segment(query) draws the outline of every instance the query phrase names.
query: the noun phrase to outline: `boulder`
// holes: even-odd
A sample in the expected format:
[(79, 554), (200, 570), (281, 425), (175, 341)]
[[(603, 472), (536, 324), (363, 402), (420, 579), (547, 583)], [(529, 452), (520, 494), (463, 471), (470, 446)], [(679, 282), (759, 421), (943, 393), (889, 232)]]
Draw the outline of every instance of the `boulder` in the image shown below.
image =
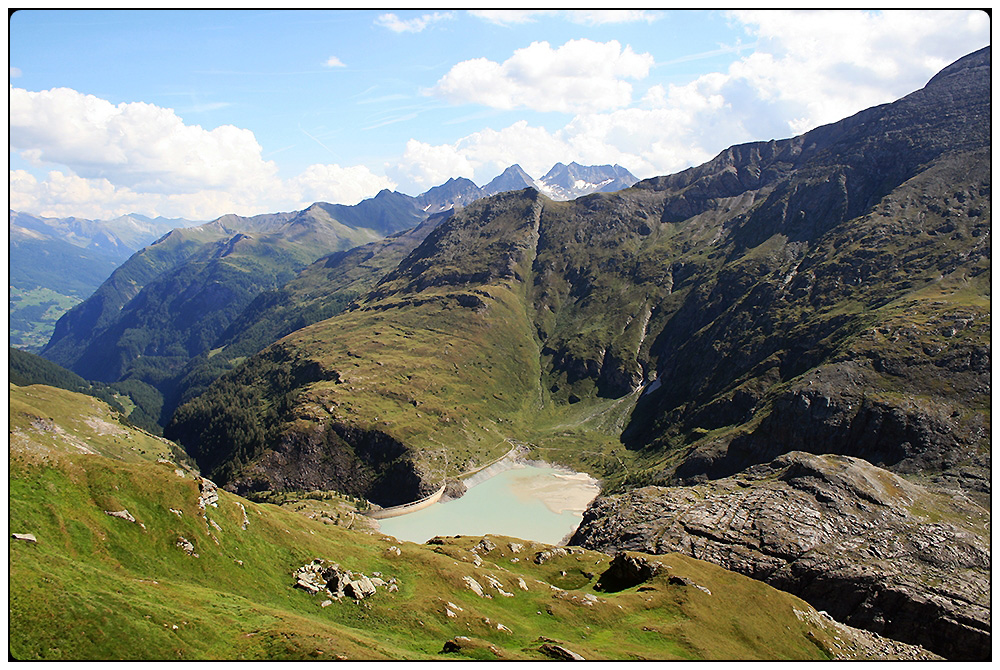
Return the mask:
[(595, 588), (607, 592), (615, 592), (636, 586), (648, 581), (663, 571), (663, 564), (657, 561), (651, 561), (643, 556), (619, 552), (613, 558), (608, 568), (601, 576)]
[(176, 546), (182, 549), (186, 553), (191, 556), (197, 558), (198, 554), (194, 551), (195, 547), (190, 541), (183, 537), (179, 536), (176, 542)]
[(361, 600), (376, 593), (376, 588), (368, 576), (362, 575), (357, 579), (349, 581), (344, 590), (347, 595), (352, 597), (356, 600)]
[(578, 661), (586, 659), (583, 656), (560, 645), (549, 643), (544, 643), (538, 648), (542, 653), (554, 659), (567, 661), (572, 660)]
[(485, 594), (482, 587), (476, 580), (468, 576), (464, 576), (463, 580), (469, 589), (473, 591), (474, 593), (480, 597), (490, 597)]

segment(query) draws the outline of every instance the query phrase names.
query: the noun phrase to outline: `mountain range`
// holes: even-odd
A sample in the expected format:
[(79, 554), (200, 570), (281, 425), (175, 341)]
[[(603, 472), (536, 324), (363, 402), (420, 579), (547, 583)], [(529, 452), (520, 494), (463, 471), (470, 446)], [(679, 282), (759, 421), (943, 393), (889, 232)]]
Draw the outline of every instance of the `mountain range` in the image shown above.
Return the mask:
[[(11, 344), (28, 351), (40, 352), (51, 336), (56, 322), (67, 310), (93, 294), (114, 269), (133, 254), (172, 230), (196, 226), (202, 222), (131, 214), (107, 220), (90, 220), (71, 217), (61, 219), (42, 217), (12, 210), (9, 214), (11, 261)], [(483, 188), (464, 178), (453, 179), (416, 197), (386, 190), (353, 206), (319, 202), (298, 213), (281, 213), (252, 217), (224, 216), (212, 222), (237, 232), (249, 232), (266, 222), (276, 222), (316, 208), (347, 227), (368, 229), (381, 236), (428, 215), (460, 207), (478, 198), (531, 185), (557, 198), (565, 199), (600, 190), (614, 190), (634, 184), (638, 180), (620, 166), (586, 166), (557, 164), (545, 176), (535, 181), (517, 165), (511, 166)]]
[[(229, 214), (206, 224), (175, 229), (128, 259), (82, 303), (61, 316), (41, 354), (90, 380), (107, 383), (129, 379), (164, 397), (164, 403), (139, 408), (140, 413), (166, 422), (178, 402), (200, 392), (215, 376), (232, 367), (231, 359), (254, 353), (279, 337), (335, 313), (328, 307), (317, 311), (298, 305), (295, 317), (273, 325), (255, 324), (261, 303), (314, 260), (328, 266), (340, 262), (324, 255), (345, 250), (406, 230), (427, 219), (432, 225), (452, 210), (485, 196), (487, 191), (464, 179), (453, 179), (416, 197), (386, 190), (353, 206), (317, 202), (304, 210), (245, 217)], [(619, 166), (585, 167), (573, 164), (568, 168), (558, 163), (546, 177), (557, 188), (550, 175), (602, 177), (604, 185), (635, 180)], [(523, 187), (518, 178), (531, 179), (514, 165), (487, 186), (494, 193), (506, 184)], [(408, 253), (419, 239), (407, 234), (393, 248)], [(238, 348), (228, 347), (235, 336), (243, 343)], [(380, 275), (370, 273), (367, 289)], [(338, 311), (347, 301), (335, 297)], [(244, 307), (251, 313), (237, 319)]]
[(989, 47), (958, 60), (910, 95), (792, 138), (740, 144), (685, 172), (620, 185), (632, 177), (617, 167), (556, 166), (538, 182), (514, 165), (485, 187), (456, 178), (416, 198), (386, 191), (354, 208), (317, 203), (301, 212), (232, 218), (174, 231), (130, 257), (91, 297), (64, 315), (42, 355), (92, 381), (141, 383), (158, 393), (163, 405), (144, 409), (226, 495), (249, 497), (322, 490), (391, 507), (440, 490), (462, 495), (460, 475), (505, 454), (512, 440), (529, 448), (531, 457), (593, 473), (604, 486), (570, 543), (591, 551), (693, 556), (792, 593), (843, 622), (957, 660), (990, 657), (991, 339), (991, 54)]
[(37, 217), (23, 212), (9, 211), (10, 278), (10, 343), (29, 351), (39, 351), (48, 340), (57, 319), (71, 307), (90, 296), (112, 271), (132, 254), (174, 228), (191, 226), (198, 223), (182, 219), (150, 218), (134, 214), (106, 220)]

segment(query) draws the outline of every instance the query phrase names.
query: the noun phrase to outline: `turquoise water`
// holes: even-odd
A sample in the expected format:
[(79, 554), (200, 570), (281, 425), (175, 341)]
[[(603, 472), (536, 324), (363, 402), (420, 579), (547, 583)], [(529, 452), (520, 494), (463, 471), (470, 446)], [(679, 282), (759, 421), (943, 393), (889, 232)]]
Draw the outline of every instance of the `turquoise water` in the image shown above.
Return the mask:
[(460, 499), (438, 504), (414, 513), (379, 521), (381, 532), (404, 541), (423, 543), (435, 536), (464, 535), (477, 536), (489, 534), (504, 535), (556, 545), (577, 528), (587, 505), (598, 493), (597, 483), (585, 475), (567, 473), (544, 467), (522, 466), (501, 473), (473, 487)]

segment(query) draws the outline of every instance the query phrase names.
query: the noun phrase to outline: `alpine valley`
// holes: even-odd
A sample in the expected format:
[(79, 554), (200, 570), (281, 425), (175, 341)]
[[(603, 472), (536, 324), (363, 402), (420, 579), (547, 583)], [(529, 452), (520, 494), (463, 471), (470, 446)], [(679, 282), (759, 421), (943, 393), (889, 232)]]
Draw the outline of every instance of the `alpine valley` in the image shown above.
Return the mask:
[[(621, 166), (558, 165), (537, 181), (515, 164), (484, 187), (458, 177), (415, 197), (387, 191), (353, 206), (317, 203), (301, 211), (219, 219), (170, 230), (116, 266), (105, 259), (60, 295), (103, 284), (60, 317), (40, 355), (10, 350), (10, 653), (21, 659), (914, 659), (985, 660), (991, 657), (991, 308), (991, 55), (988, 47), (949, 65), (917, 92), (793, 138), (732, 146), (701, 166), (639, 182)], [(463, 476), (511, 453), (591, 474), (603, 489), (566, 545), (557, 547), (511, 537), (438, 537), (421, 546), (384, 536), (364, 510), (464, 494)], [(47, 241), (50, 255), (101, 245), (57, 235), (52, 221), (11, 212), (11, 260)]]

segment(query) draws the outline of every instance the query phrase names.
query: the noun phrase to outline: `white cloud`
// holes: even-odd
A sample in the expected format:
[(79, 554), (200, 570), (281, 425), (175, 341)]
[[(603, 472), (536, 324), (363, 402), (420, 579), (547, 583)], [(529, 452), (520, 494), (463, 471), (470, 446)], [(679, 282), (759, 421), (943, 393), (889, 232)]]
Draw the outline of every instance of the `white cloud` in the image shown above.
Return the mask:
[(482, 58), (464, 61), (456, 65), (426, 93), (446, 98), (455, 103), (475, 103), (501, 109), (524, 107), (540, 111), (575, 112), (608, 110), (622, 107), (631, 103), (632, 85), (623, 79), (641, 79), (647, 76), (654, 59), (650, 54), (640, 54), (614, 40), (604, 43), (579, 38), (554, 49), (546, 42), (534, 42), (530, 46), (516, 50), (510, 58), (501, 64)]
[(386, 28), (396, 33), (409, 32), (421, 32), (433, 23), (445, 20), (449, 20), (453, 18), (452, 12), (435, 12), (432, 14), (424, 14), (420, 16), (409, 19), (400, 19), (395, 13), (388, 13), (380, 15), (375, 21), (376, 25)]
[(286, 182), (291, 200), (304, 204), (319, 201), (334, 202), (353, 206), (365, 198), (371, 197), (384, 188), (393, 189), (397, 185), (394, 181), (374, 174), (365, 166), (342, 167), (335, 164), (315, 164), (309, 166), (300, 174)]
[(434, 146), (411, 138), (407, 143), (402, 161), (394, 166), (387, 166), (387, 170), (391, 176), (399, 181), (415, 185), (422, 191), (444, 182), (453, 177), (474, 178), (474, 164), (455, 146), (446, 144)]
[(337, 56), (331, 56), (322, 64), (326, 67), (332, 67), (330, 68), (339, 67), (347, 67)]
[(790, 132), (799, 133), (818, 125), (835, 121), (868, 107), (891, 101), (921, 87), (935, 73), (958, 57), (989, 41), (989, 19), (985, 13), (964, 11), (825, 11), (780, 12), (776, 11), (742, 11), (730, 13), (758, 42), (755, 53), (733, 64), (728, 73), (733, 81), (742, 80), (762, 101), (795, 108), (786, 127)]
[(477, 183), (485, 183), (508, 166), (517, 163), (534, 177), (540, 177), (556, 162), (569, 162), (575, 159), (569, 144), (541, 127), (530, 126), (526, 121), (519, 121), (499, 131), (487, 128), (460, 139), (455, 145), (456, 149), (466, 154), (476, 168)]
[(237, 179), (247, 191), (258, 188), (276, 174), (277, 166), (260, 158), (261, 149), (252, 132), (226, 124), (210, 131), (197, 126), (188, 126), (171, 110), (140, 102), (115, 104), (65, 88), (36, 92), (10, 87), (10, 148), (23, 151), (34, 164), (53, 163), (68, 166), (79, 176), (93, 179), (106, 178), (112, 183), (147, 192), (188, 193), (234, 185)]
[(23, 72), (18, 68), (13, 66), (9, 66), (9, 76), (11, 79), (21, 77)]
[(10, 87), (10, 148), (34, 166), (61, 166), (40, 179), (23, 169), (10, 172), (10, 195), (12, 208), (44, 215), (101, 218), (137, 211), (148, 214), (201, 219), (210, 219), (229, 212), (248, 214), (301, 208), (318, 200), (352, 205), (384, 188), (395, 188), (395, 181), (375, 175), (365, 166), (312, 165), (295, 177), (282, 181), (275, 164), (262, 158), (262, 149), (251, 131), (226, 125), (210, 130), (186, 124), (172, 110), (141, 102), (115, 104), (65, 88), (36, 92)]

